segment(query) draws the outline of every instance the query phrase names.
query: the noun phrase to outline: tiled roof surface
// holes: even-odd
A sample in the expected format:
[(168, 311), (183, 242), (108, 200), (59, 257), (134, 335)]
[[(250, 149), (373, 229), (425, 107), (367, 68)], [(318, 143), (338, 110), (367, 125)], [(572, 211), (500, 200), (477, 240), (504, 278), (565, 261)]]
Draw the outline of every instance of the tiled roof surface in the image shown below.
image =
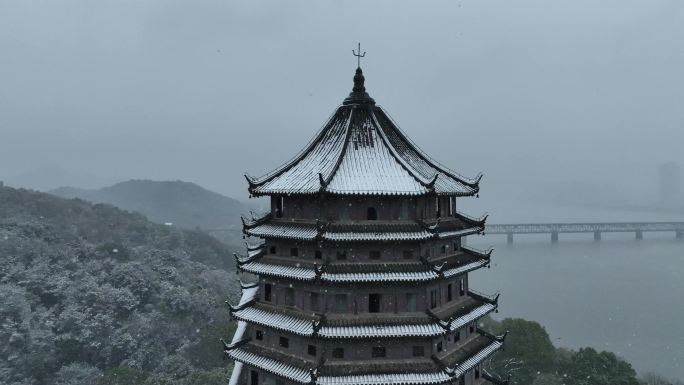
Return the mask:
[(411, 385), (448, 383), (461, 376), (495, 352), (502, 346), (502, 342), (484, 336), (480, 336), (467, 343), (448, 357), (451, 363), (443, 362), (446, 367), (441, 367), (429, 359), (409, 359), (398, 361), (384, 360), (335, 362), (325, 362), (321, 367), (311, 361), (307, 361), (266, 348), (249, 343), (238, 348), (228, 351), (227, 354), (236, 361), (255, 367), (302, 384), (306, 384), (314, 380), (316, 385), (393, 385), (400, 384)]
[(435, 161), (420, 150), (398, 127), (379, 106), (371, 105), (360, 106), (352, 105), (341, 105), (322, 129), (303, 150), (290, 161), (274, 171), (259, 178), (248, 178), (250, 193), (257, 196), (276, 194), (312, 194), (324, 191), (331, 194), (348, 195), (423, 195), (430, 193), (461, 196), (475, 195), (479, 189), (479, 178), (471, 179), (462, 176)]
[(236, 255), (239, 269), (249, 273), (274, 277), (305, 281), (313, 281), (319, 278), (322, 282), (337, 283), (425, 282), (443, 277), (447, 278), (466, 273), (489, 265), (489, 255), (469, 249), (463, 247), (462, 252), (446, 257), (437, 259), (433, 262), (428, 261), (420, 262), (340, 262), (317, 264), (310, 261), (292, 260), (280, 257), (275, 257), (259, 255), (256, 259), (245, 260)]
[(463, 300), (458, 301), (451, 307), (431, 318), (423, 312), (411, 317), (399, 317), (395, 315), (388, 317), (377, 315), (362, 317), (343, 317), (339, 314), (330, 314), (325, 317), (296, 310), (287, 311), (282, 308), (262, 303), (256, 303), (244, 308), (232, 311), (232, 316), (241, 323), (245, 322), (308, 337), (316, 335), (325, 338), (362, 338), (427, 337), (445, 334), (448, 331), (454, 331), (480, 318), (496, 309), (496, 303), (481, 302), (472, 298), (468, 297)]
[(416, 221), (393, 221), (389, 222), (375, 221), (333, 222), (320, 222), (305, 220), (274, 219), (268, 216), (251, 221), (245, 221), (243, 228), (244, 234), (255, 237), (312, 241), (317, 239), (335, 241), (419, 241), (436, 238), (446, 238), (470, 235), (484, 231), (485, 219), (475, 220), (467, 218), (455, 217), (441, 219), (433, 224), (427, 224)]

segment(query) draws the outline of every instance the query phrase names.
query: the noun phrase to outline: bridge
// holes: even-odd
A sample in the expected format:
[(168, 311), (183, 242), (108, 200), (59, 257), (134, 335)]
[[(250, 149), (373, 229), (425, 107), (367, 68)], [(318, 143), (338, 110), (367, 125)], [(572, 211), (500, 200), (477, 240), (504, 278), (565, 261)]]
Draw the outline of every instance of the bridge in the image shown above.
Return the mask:
[(557, 243), (559, 238), (559, 233), (593, 233), (594, 240), (601, 240), (601, 233), (617, 233), (634, 232), (636, 239), (643, 239), (643, 232), (674, 232), (677, 239), (684, 239), (684, 222), (614, 222), (610, 223), (540, 223), (518, 224), (496, 224), (486, 225), (485, 234), (506, 234), (508, 243), (513, 243), (513, 238), (514, 234), (551, 234), (551, 243)]

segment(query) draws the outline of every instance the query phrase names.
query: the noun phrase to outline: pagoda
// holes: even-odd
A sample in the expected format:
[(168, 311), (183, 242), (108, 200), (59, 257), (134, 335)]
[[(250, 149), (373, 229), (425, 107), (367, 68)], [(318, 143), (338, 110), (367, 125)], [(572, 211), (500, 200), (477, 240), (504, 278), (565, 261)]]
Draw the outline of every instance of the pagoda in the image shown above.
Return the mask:
[(377, 385), (484, 384), (504, 382), (486, 372), (484, 364), (503, 344), (504, 336), (494, 336), (478, 328), (478, 320), (497, 309), (498, 296), (490, 296), (471, 290), (467, 273), (490, 265), (491, 250), (483, 252), (465, 246), (464, 237), (484, 232), (486, 217), (472, 218), (458, 211), (458, 198), (478, 195), (480, 178), (466, 178), (435, 161), (416, 146), (366, 91), (361, 67), (357, 67), (352, 91), (311, 141), (292, 160), (260, 178), (247, 177), (251, 197), (270, 197), (270, 213), (242, 220), (247, 246), (246, 253), (235, 255), (239, 272), (258, 277), (253, 283), (243, 283), (240, 302), (230, 306), (231, 317), (237, 321), (237, 329), (231, 343), (224, 342), (224, 353), (235, 362), (229, 385)]

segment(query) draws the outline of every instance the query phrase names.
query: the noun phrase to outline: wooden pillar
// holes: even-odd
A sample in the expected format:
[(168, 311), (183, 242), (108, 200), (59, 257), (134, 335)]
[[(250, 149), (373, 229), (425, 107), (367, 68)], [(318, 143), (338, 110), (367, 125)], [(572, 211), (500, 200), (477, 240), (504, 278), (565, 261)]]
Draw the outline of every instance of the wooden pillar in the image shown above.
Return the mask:
[(595, 231), (594, 234), (594, 240), (597, 241), (601, 240), (601, 232), (599, 231)]
[(513, 233), (507, 233), (507, 244), (513, 244)]
[(555, 244), (556, 243), (558, 243), (559, 237), (559, 233), (557, 232), (552, 232), (551, 235), (551, 242)]
[(643, 234), (642, 230), (637, 230), (635, 234), (635, 238), (638, 240), (644, 239), (643, 238)]

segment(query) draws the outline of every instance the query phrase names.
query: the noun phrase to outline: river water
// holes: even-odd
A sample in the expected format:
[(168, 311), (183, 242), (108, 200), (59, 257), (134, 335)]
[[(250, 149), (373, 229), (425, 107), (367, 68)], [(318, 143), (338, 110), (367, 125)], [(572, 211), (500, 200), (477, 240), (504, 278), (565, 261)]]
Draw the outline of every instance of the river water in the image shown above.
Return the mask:
[[(636, 240), (634, 233), (616, 234), (604, 233), (602, 241), (593, 241), (593, 233), (583, 234), (560, 234), (559, 244), (551, 244), (549, 235), (516, 235), (513, 245), (507, 245), (505, 235), (491, 235), (469, 238), (469, 245), (479, 248), (494, 246), (492, 268), (474, 272), (471, 280), (474, 289), (491, 293), (501, 291), (500, 311), (494, 318), (517, 317), (537, 321), (545, 327), (555, 345), (572, 348), (587, 346), (614, 352), (628, 361), (641, 373), (651, 371), (679, 380), (684, 380), (684, 241), (676, 240), (673, 233), (644, 233), (644, 240)], [(512, 203), (496, 206), (489, 223), (597, 221), (639, 221), (684, 220), (675, 214), (554, 207)], [(476, 204), (475, 209), (466, 207), (465, 212), (477, 213)]]

